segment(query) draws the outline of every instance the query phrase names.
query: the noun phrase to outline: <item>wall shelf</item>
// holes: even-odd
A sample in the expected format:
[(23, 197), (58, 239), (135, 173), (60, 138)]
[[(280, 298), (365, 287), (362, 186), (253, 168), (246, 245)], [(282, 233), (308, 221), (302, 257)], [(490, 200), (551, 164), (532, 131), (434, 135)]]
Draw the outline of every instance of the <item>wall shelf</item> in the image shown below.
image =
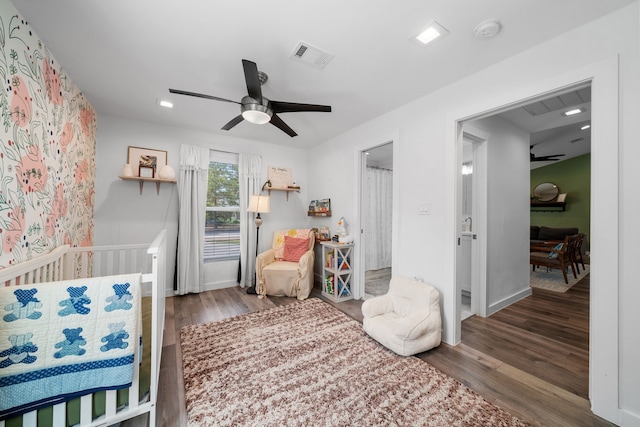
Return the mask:
[(159, 196), (160, 186), (161, 183), (172, 183), (174, 184), (178, 181), (174, 180), (163, 179), (157, 178), (153, 178), (139, 177), (135, 176), (131, 177), (119, 176), (120, 179), (128, 181), (139, 181), (140, 195), (142, 195), (143, 187), (145, 182), (155, 182), (156, 186), (157, 193)]
[(308, 216), (319, 217), (330, 217), (332, 216), (331, 211), (319, 212), (314, 212), (308, 211)]
[(552, 212), (561, 212), (565, 211), (566, 206), (566, 202), (533, 202), (532, 200), (530, 208), (531, 211), (540, 212), (545, 212), (543, 211)]
[(266, 191), (267, 189), (269, 195), (271, 195), (271, 191), (282, 191), (286, 192), (286, 198), (288, 202), (290, 192), (298, 192), (300, 191), (300, 187), (290, 187), (288, 188), (266, 188)]

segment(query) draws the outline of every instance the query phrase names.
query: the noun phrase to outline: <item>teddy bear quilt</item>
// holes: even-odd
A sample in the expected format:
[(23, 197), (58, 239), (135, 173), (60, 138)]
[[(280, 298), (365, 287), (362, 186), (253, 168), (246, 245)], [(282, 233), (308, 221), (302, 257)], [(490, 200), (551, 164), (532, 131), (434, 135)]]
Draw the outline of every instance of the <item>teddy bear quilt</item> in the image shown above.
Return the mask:
[(140, 274), (122, 275), (6, 287), (0, 287), (0, 420), (70, 400), (81, 395), (102, 390), (112, 390), (130, 387), (132, 382), (136, 348), (141, 336), (140, 285)]

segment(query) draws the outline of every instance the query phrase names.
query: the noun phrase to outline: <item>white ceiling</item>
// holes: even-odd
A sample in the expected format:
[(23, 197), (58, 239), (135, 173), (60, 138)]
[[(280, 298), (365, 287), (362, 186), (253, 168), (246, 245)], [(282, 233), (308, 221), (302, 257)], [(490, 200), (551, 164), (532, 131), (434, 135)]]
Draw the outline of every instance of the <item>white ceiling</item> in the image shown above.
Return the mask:
[[(630, 3), (635, 0), (401, 0), (327, 0), (320, 2), (285, 0), (264, 1), (254, 0), (220, 2), (197, 0), (109, 0), (13, 0), (14, 4), (99, 113), (195, 129), (289, 146), (310, 147), (497, 62)], [(270, 78), (262, 89), (265, 96), (273, 100), (332, 105), (332, 113), (305, 112), (281, 114), (282, 119), (300, 135), (292, 139), (272, 125), (255, 125), (244, 122), (227, 132), (219, 129), (239, 112), (239, 105), (170, 94), (167, 88), (175, 88), (239, 101), (246, 93), (241, 59), (253, 60)], [(334, 54), (334, 58), (323, 70), (289, 59), (298, 41), (303, 41)], [(427, 47), (420, 46), (410, 39), (434, 19), (450, 31), (450, 35)], [(489, 40), (474, 40), (473, 29), (487, 19), (500, 19), (503, 29), (498, 36)], [(156, 106), (157, 99), (169, 99), (176, 105), (171, 111)]]
[[(557, 155), (557, 161), (530, 161), (530, 168), (534, 169), (569, 159), (589, 153), (591, 146), (591, 129), (582, 130), (582, 127), (591, 123), (591, 87), (588, 85), (577, 89), (548, 95), (543, 98), (494, 114), (514, 124), (529, 134), (530, 152), (537, 157)], [(392, 144), (387, 144), (367, 151), (367, 165), (388, 169), (392, 169)], [(472, 161), (472, 150), (465, 146), (462, 162), (467, 163)], [(565, 116), (561, 113), (579, 107), (585, 112), (572, 116)]]
[[(591, 129), (582, 130), (583, 126), (591, 124), (591, 86), (587, 86), (564, 93), (555, 94), (499, 114), (499, 116), (513, 123), (530, 134), (530, 152), (537, 157), (563, 154), (556, 161), (532, 161), (529, 168), (534, 169), (589, 153), (591, 146)], [(578, 107), (584, 112), (571, 116), (565, 116), (561, 113)]]

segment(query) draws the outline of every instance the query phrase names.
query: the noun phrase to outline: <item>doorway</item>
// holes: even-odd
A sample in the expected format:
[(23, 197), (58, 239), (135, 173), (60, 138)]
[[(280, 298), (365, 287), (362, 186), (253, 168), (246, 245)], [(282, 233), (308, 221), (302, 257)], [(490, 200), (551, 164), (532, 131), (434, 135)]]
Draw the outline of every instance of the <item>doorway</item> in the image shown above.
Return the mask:
[[(446, 178), (452, 195), (449, 200), (453, 215), (448, 223), (452, 238), (446, 242), (454, 260), (456, 256), (455, 240), (461, 229), (458, 224), (456, 194), (458, 194), (459, 173), (456, 166), (462, 142), (462, 125), (470, 120), (491, 115), (541, 98), (562, 88), (569, 88), (591, 83), (593, 112), (591, 171), (591, 181), (599, 184), (591, 187), (591, 251), (589, 333), (589, 392), (592, 412), (607, 419), (615, 419), (619, 416), (618, 401), (620, 362), (619, 317), (610, 314), (619, 312), (620, 303), (619, 234), (609, 232), (618, 229), (620, 223), (619, 168), (619, 67), (617, 55), (601, 61), (570, 70), (560, 75), (542, 80), (535, 80), (527, 86), (520, 86), (509, 91), (482, 98), (473, 103), (466, 103), (446, 116), (447, 158), (451, 159), (451, 167)], [(453, 321), (445, 330), (447, 339), (454, 344), (460, 343), (460, 325), (459, 308), (455, 303), (455, 293), (451, 295), (453, 304), (444, 308)], [(451, 276), (455, 279), (455, 262)]]
[[(582, 83), (563, 88), (510, 106), (486, 115), (462, 122), (458, 160), (460, 174), (458, 219), (459, 225), (459, 248), (456, 254), (458, 292), (468, 293), (468, 284), (480, 279), (489, 282), (487, 276), (475, 265), (469, 279), (469, 267), (474, 259), (481, 261), (483, 250), (502, 255), (489, 257), (489, 262), (482, 261), (485, 271), (492, 275), (492, 279), (481, 291), (474, 314), (489, 315), (530, 294), (530, 276), (528, 260), (529, 236), (529, 225), (563, 228), (579, 227), (579, 232), (586, 233), (589, 242), (590, 231), (589, 192), (590, 171), (568, 171), (557, 166), (566, 160), (568, 166), (591, 151), (591, 83)], [(560, 171), (567, 175), (580, 173), (583, 178), (565, 178), (563, 192), (573, 196), (574, 204), (568, 210), (540, 213), (530, 212), (530, 201), (526, 194), (531, 194), (532, 169), (539, 171), (544, 169)], [(484, 147), (491, 160), (492, 170), (487, 173), (486, 163), (473, 158), (477, 150), (472, 147)], [(565, 112), (578, 109), (582, 112), (565, 116)], [(536, 225), (529, 223), (535, 214)], [(488, 201), (488, 194), (494, 194), (494, 199)], [(560, 179), (556, 173), (551, 180)], [(473, 173), (468, 174), (471, 164)]]
[(486, 134), (467, 125), (463, 132), (461, 166), (461, 217), (462, 231), (458, 242), (457, 261), (457, 287), (459, 291), (461, 321), (475, 314), (485, 317), (486, 284), (484, 271), (486, 266), (485, 253), (481, 248), (485, 241), (486, 205), (487, 192), (486, 185)]
[(393, 203), (394, 199), (393, 184), (393, 142), (389, 142), (363, 151), (361, 218), (362, 231), (361, 239), (364, 267), (364, 298), (367, 299), (387, 293), (392, 272), (393, 256)]
[[(461, 246), (457, 253), (457, 284), (461, 297), (459, 308), (461, 322), (476, 312), (465, 306), (465, 281), (471, 282), (468, 272), (471, 264), (468, 258), (479, 253), (471, 249), (472, 236), (476, 234), (476, 220), (473, 199), (474, 194), (486, 198), (491, 193), (514, 198), (507, 203), (523, 204), (517, 211), (507, 210), (502, 202), (497, 210), (491, 206), (487, 212), (487, 228), (493, 235), (485, 235), (491, 247), (497, 248), (500, 243), (510, 251), (520, 252), (520, 245), (528, 250), (529, 240), (528, 225), (541, 225), (551, 227), (574, 227), (579, 215), (587, 216), (580, 224), (579, 231), (589, 233), (590, 170), (582, 171), (577, 168), (584, 163), (580, 158), (590, 152), (591, 87), (590, 83), (562, 89), (477, 119), (462, 122), (462, 150), (458, 157), (460, 166), (460, 208)], [(544, 168), (548, 169), (549, 181), (561, 180), (564, 175), (582, 174), (581, 178), (558, 182), (562, 193), (567, 192), (574, 197), (574, 206), (566, 211), (552, 211), (542, 214), (530, 213), (529, 201), (519, 196), (522, 191), (530, 193), (534, 185), (532, 169), (537, 169), (536, 179), (544, 174)], [(488, 133), (486, 144), (494, 144), (489, 150), (493, 165), (503, 165), (509, 172), (501, 176), (492, 171), (486, 192), (473, 191), (477, 168), (473, 156), (474, 139), (469, 138), (471, 125)], [(484, 295), (488, 302), (486, 308), (489, 315), (506, 306), (491, 305), (490, 292), (500, 292), (491, 286), (501, 281), (520, 280), (520, 271), (500, 277), (494, 274), (491, 284), (487, 285)], [(520, 265), (504, 264), (490, 260), (487, 269), (502, 275), (506, 267), (530, 272), (528, 255)], [(502, 155), (507, 140), (513, 144), (521, 144), (520, 148), (510, 155), (517, 155), (518, 159), (510, 159)], [(501, 232), (496, 230), (507, 225), (518, 222), (518, 233), (511, 232), (506, 236), (497, 237)], [(496, 183), (497, 177), (501, 180), (509, 179), (509, 186), (516, 186), (516, 191), (510, 193)], [(510, 167), (512, 162), (527, 163), (529, 167), (518, 170)], [(570, 118), (561, 113), (579, 108), (583, 111)], [(585, 213), (577, 209), (580, 199), (586, 199)], [(515, 250), (512, 242), (516, 238), (524, 240)], [(583, 387), (588, 388), (588, 375), (583, 378)], [(526, 295), (517, 288), (512, 291), (520, 296)], [(508, 216), (518, 215), (526, 217), (525, 225), (521, 218)], [(584, 184), (584, 190), (570, 186)], [(522, 283), (529, 284), (529, 273)], [(461, 329), (461, 341), (465, 343), (465, 336)], [(465, 249), (465, 237), (469, 244)], [(501, 153), (495, 153), (497, 146)], [(521, 173), (520, 178), (514, 173)]]

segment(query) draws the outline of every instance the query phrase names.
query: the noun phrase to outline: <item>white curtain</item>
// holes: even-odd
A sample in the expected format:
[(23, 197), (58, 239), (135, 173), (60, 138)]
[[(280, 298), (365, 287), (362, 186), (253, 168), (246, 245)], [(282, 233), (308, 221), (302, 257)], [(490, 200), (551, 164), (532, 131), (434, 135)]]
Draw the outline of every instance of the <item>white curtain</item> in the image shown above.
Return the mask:
[(252, 154), (246, 154), (240, 153), (238, 167), (239, 167), (240, 213), (240, 267), (241, 275), (239, 283), (241, 287), (252, 287), (255, 274), (256, 234), (256, 229), (254, 221), (254, 214), (246, 211), (250, 195), (260, 193), (262, 184), (261, 179), (261, 156)]
[(203, 262), (205, 217), (209, 155), (207, 149), (203, 147), (181, 144), (179, 177), (178, 186), (179, 208), (177, 270), (178, 294), (183, 295), (189, 293), (198, 293), (203, 291)]
[(375, 270), (391, 266), (392, 260), (391, 243), (392, 237), (392, 214), (393, 198), (392, 171), (383, 169), (367, 167), (366, 173), (367, 189), (366, 207), (367, 217), (365, 226), (367, 231), (365, 254), (365, 270)]

